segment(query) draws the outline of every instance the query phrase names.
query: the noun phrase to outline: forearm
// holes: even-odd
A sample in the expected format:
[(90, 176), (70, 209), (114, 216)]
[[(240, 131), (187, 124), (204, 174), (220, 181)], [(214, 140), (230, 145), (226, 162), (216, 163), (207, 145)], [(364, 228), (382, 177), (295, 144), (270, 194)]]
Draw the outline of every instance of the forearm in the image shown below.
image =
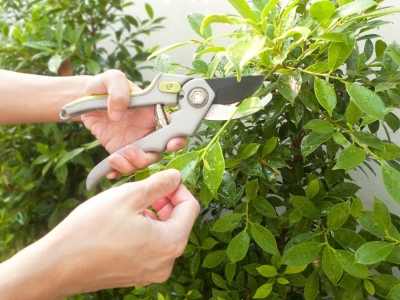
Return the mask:
[(62, 299), (64, 295), (60, 281), (59, 273), (57, 275), (57, 265), (55, 261), (53, 253), (48, 251), (44, 251), (40, 241), (26, 248), (4, 263), (0, 264), (0, 294), (2, 300), (26, 299), (27, 300), (50, 300)]
[(91, 76), (52, 77), (18, 73), (2, 70), (0, 70), (0, 125), (4, 125), (45, 122), (60, 122), (59, 113), (62, 106), (85, 95), (85, 87)]

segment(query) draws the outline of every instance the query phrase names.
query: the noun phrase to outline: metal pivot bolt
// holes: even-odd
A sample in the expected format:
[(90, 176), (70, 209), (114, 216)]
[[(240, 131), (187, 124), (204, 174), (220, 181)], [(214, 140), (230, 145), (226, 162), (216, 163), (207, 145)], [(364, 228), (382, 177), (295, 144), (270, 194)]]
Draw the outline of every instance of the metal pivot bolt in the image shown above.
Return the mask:
[(208, 91), (203, 88), (195, 88), (191, 90), (188, 95), (188, 101), (191, 106), (196, 108), (200, 108), (206, 105), (209, 99)]

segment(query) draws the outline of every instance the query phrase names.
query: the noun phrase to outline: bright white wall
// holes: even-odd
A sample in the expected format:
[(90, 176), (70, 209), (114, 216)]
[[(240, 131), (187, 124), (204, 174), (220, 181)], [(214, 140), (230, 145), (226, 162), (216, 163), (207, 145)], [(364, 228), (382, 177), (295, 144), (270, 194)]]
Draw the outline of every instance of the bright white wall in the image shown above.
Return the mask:
[[(212, 13), (233, 13), (234, 11), (227, 0), (192, 0), (188, 1), (184, 0), (146, 0), (154, 9), (156, 16), (163, 16), (168, 17), (163, 24), (166, 28), (152, 34), (145, 40), (148, 47), (155, 45), (159, 45), (163, 47), (176, 43), (186, 41), (190, 38), (198, 38), (187, 23), (186, 14), (196, 12), (206, 15)], [(400, 206), (394, 203), (384, 188), (381, 178), (379, 168), (376, 169), (377, 177), (368, 171), (368, 177), (361, 171), (352, 172), (351, 174), (357, 182), (362, 185), (362, 189), (358, 194), (365, 204), (365, 208), (370, 208), (374, 195), (387, 203), (393, 213), (400, 215)], [(400, 13), (399, 15), (386, 17), (385, 19), (393, 23), (376, 30), (377, 34), (381, 35), (384, 41), (389, 44), (394, 41), (400, 42)], [(186, 46), (167, 53), (172, 57), (172, 61), (185, 65), (190, 65), (195, 48)], [(136, 2), (135, 6), (130, 9), (129, 13), (139, 16), (145, 16), (144, 3)], [(220, 33), (229, 32), (231, 25), (223, 25), (218, 24), (213, 26), (214, 33)], [(400, 0), (387, 0), (382, 3), (386, 6), (400, 7)], [(393, 141), (400, 145), (400, 131), (393, 137)], [(148, 72), (145, 77), (151, 78), (154, 73)]]

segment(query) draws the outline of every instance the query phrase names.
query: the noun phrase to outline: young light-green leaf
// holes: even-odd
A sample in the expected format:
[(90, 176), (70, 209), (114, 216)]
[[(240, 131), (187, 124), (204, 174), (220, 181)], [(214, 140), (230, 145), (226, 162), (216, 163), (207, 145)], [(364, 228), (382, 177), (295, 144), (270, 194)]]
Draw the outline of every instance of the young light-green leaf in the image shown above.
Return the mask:
[(354, 48), (354, 38), (350, 38), (347, 43), (343, 43), (333, 42), (329, 48), (328, 55), (328, 60), (330, 67), (330, 71), (332, 72), (339, 68), (347, 59), (350, 55)]
[(250, 7), (245, 0), (228, 0), (228, 1), (236, 10), (244, 19), (249, 19), (253, 21), (254, 22), (258, 22), (258, 20), (252, 9)]
[(253, 298), (257, 299), (260, 298), (265, 298), (271, 293), (273, 288), (273, 284), (271, 283), (266, 283), (258, 288)]
[(234, 237), (229, 244), (226, 252), (228, 257), (232, 263), (234, 263), (238, 261), (241, 261), (246, 255), (249, 247), (250, 239), (250, 238), (246, 231), (244, 230)]
[(322, 107), (324, 107), (328, 112), (331, 117), (333, 110), (336, 106), (337, 102), (336, 94), (335, 91), (330, 83), (325, 80), (317, 78), (315, 78), (314, 84), (315, 94), (318, 100)]
[(270, 265), (263, 265), (259, 267), (258, 266), (257, 270), (262, 276), (267, 277), (273, 277), (277, 275), (278, 275), (278, 273), (275, 267)]
[(182, 178), (182, 182), (186, 182), (186, 181), (195, 169), (199, 158), (199, 153), (197, 152), (188, 152), (176, 157), (167, 164), (166, 169), (176, 169), (180, 171), (181, 173)]
[(221, 183), (223, 177), (225, 166), (224, 159), (221, 147), (218, 141), (211, 146), (205, 157), (206, 162), (207, 161), (210, 168), (203, 167), (203, 176), (204, 182), (215, 198), (218, 189)]
[(335, 6), (332, 2), (328, 1), (319, 1), (314, 3), (313, 3), (310, 8), (309, 12), (313, 19), (320, 23), (330, 18), (335, 12)]
[(235, 66), (237, 73), (238, 80), (241, 81), (242, 69), (245, 63), (252, 58), (262, 52), (266, 40), (266, 36), (258, 35), (244, 40), (240, 40), (234, 43), (228, 47), (226, 52), (228, 60)]
[(340, 153), (337, 161), (335, 166), (334, 166), (333, 170), (341, 169), (345, 169), (347, 171), (346, 172), (351, 170), (355, 168), (365, 160), (366, 156), (365, 150), (354, 145), (351, 145), (345, 149)]
[(363, 86), (351, 83), (346, 83), (346, 88), (348, 92), (352, 99), (359, 108), (367, 114), (371, 116), (375, 117), (383, 121), (385, 116), (387, 112), (385, 105), (380, 97), (376, 94), (367, 88)]
[(335, 12), (330, 18), (330, 19), (334, 19), (343, 18), (353, 14), (360, 14), (364, 11), (373, 6), (377, 4), (376, 1), (370, 0), (363, 0), (361, 1), (355, 1), (340, 7)]
[(393, 199), (399, 204), (400, 204), (400, 172), (393, 168), (385, 164), (381, 164), (381, 172), (384, 185), (386, 189)]
[(395, 245), (393, 243), (378, 241), (372, 241), (374, 242), (369, 242), (363, 245), (359, 248), (355, 254), (355, 259), (357, 263), (366, 264), (372, 264), (377, 263), (385, 259), (392, 251)]
[(205, 27), (202, 31), (202, 23), (205, 17), (204, 16), (204, 15), (197, 13), (190, 13), (192, 14), (188, 14), (187, 17), (189, 23), (193, 30), (200, 36), (206, 39), (212, 36), (212, 30), (210, 26)]

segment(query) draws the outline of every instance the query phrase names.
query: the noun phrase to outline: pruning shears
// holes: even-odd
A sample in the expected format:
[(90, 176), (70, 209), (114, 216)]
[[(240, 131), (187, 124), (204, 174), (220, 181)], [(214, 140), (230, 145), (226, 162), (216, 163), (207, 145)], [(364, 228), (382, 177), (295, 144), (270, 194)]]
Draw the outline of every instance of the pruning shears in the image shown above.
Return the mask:
[[(157, 75), (149, 86), (145, 90), (131, 92), (128, 109), (132, 109), (155, 106), (155, 118), (159, 129), (153, 133), (137, 141), (132, 144), (147, 152), (164, 152), (168, 141), (175, 137), (189, 137), (194, 136), (200, 126), (203, 119), (212, 120), (227, 120), (235, 113), (236, 107), (226, 105), (239, 102), (254, 94), (263, 83), (264, 75), (250, 76), (244, 76), (239, 83), (235, 77), (206, 79), (172, 74), (161, 74)], [(61, 109), (60, 116), (61, 120), (68, 120), (76, 116), (95, 111), (107, 110), (107, 94), (83, 97), (67, 104)], [(86, 183), (87, 190), (92, 189), (101, 179), (114, 170), (109, 164), (107, 157), (93, 168), (89, 174)], [(171, 123), (169, 124), (164, 110), (164, 106), (172, 107), (177, 105), (180, 109), (171, 115)], [(233, 118), (241, 118), (251, 113), (237, 113)], [(123, 155), (123, 149), (119, 149), (116, 154)]]

